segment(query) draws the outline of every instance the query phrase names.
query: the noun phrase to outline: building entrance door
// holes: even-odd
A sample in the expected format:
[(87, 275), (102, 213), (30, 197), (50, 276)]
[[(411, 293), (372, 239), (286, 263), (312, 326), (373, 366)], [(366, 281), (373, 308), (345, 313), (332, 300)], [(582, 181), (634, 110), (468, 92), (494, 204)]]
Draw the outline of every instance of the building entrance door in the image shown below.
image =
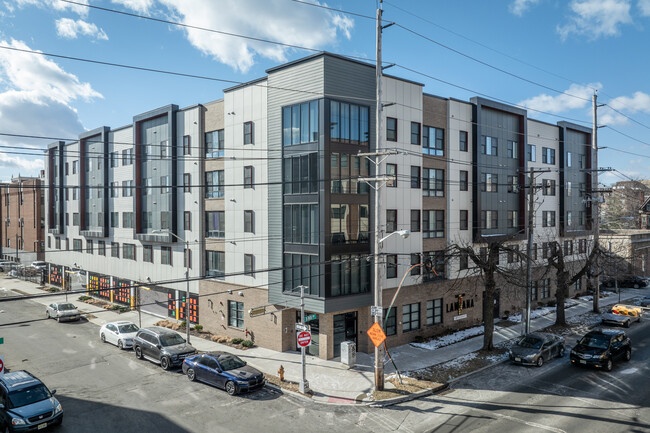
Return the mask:
[(340, 346), (343, 341), (352, 341), (357, 345), (357, 312), (343, 313), (345, 314), (334, 315), (334, 320), (333, 324), (334, 330), (334, 336), (333, 340), (334, 344), (334, 357), (340, 357), (341, 353), (340, 350)]

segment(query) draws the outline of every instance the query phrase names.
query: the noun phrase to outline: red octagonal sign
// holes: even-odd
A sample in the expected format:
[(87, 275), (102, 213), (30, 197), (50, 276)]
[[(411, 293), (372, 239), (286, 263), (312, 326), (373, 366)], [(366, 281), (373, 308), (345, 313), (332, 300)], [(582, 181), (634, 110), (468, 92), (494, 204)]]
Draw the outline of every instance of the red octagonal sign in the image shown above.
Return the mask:
[(297, 343), (299, 347), (306, 347), (311, 345), (311, 333), (308, 331), (302, 331), (297, 334)]

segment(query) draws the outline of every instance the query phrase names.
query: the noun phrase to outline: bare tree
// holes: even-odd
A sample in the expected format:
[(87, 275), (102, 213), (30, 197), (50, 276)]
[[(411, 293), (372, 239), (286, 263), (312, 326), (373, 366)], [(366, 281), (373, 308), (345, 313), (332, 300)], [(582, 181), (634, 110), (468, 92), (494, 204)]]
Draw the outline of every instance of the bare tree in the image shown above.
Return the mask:
[(482, 350), (490, 351), (494, 349), (493, 339), (494, 329), (494, 304), (497, 292), (497, 276), (501, 276), (510, 282), (520, 281), (520, 273), (513, 269), (499, 266), (499, 257), (502, 252), (516, 255), (520, 259), (525, 256), (515, 247), (506, 245), (507, 239), (503, 240), (492, 240), (488, 242), (486, 247), (482, 248), (478, 252), (470, 245), (451, 244), (448, 248), (448, 256), (453, 257), (466, 257), (477, 267), (484, 282), (483, 315), (484, 326), (483, 343)]
[(557, 288), (556, 293), (556, 320), (555, 325), (566, 325), (565, 304), (565, 300), (569, 295), (570, 286), (583, 277), (591, 268), (599, 255), (599, 250), (598, 245), (594, 245), (594, 247), (578, 271), (571, 266), (567, 266), (565, 259), (565, 253), (561, 245), (556, 241), (550, 244), (554, 246), (548, 259), (549, 266), (555, 269), (556, 273)]

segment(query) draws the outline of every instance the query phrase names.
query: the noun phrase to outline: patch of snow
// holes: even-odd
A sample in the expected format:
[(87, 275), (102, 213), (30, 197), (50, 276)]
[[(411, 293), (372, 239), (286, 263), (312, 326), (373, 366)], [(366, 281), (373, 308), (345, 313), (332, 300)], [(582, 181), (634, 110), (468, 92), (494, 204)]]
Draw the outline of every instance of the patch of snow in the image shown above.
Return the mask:
[(470, 353), (451, 360), (441, 365), (445, 368), (457, 368), (462, 367), (464, 363), (473, 359), (476, 358), (477, 354), (476, 352), (472, 352)]
[(434, 350), (438, 348), (447, 346), (473, 337), (484, 334), (484, 326), (477, 326), (475, 327), (469, 328), (455, 332), (451, 334), (437, 338), (425, 343), (410, 343), (412, 346), (428, 350)]
[(579, 300), (588, 301), (593, 301), (593, 296), (591, 295), (587, 295), (589, 296), (582, 296), (578, 298)]
[[(542, 307), (532, 310), (531, 311), (531, 319), (533, 319), (547, 315), (556, 311), (556, 307)], [(517, 314), (510, 315), (507, 320), (516, 323), (520, 323), (522, 319), (522, 313), (515, 313)], [(565, 308), (573, 307), (578, 303), (569, 301), (570, 302), (565, 302)]]

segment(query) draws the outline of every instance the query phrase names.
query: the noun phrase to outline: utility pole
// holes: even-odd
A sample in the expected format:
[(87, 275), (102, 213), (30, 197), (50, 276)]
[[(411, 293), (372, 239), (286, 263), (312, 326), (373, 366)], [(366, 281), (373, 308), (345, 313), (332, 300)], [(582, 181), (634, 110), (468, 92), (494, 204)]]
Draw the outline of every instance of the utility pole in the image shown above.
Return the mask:
[[(382, 24), (383, 0), (380, 0), (377, 11), (376, 44), (376, 141), (375, 152), (379, 153), (381, 150), (383, 131), (382, 78)], [(382, 281), (380, 263), (381, 238), (379, 229), (380, 213), (380, 188), (376, 184), (375, 191), (375, 207), (374, 230), (375, 234), (374, 273), (374, 306), (379, 307), (379, 311), (383, 311), (382, 306)], [(375, 346), (374, 355), (374, 366), (375, 390), (383, 390), (384, 386), (383, 351), (383, 345)], [(382, 160), (377, 160), (375, 176), (380, 177), (382, 165)], [(381, 326), (382, 321), (380, 316), (374, 315), (374, 322)]]
[(529, 194), (528, 217), (528, 234), (527, 257), (526, 291), (526, 307), (524, 325), (524, 334), (528, 334), (530, 330), (531, 299), (532, 285), (532, 248), (534, 236), (534, 213), (535, 191), (539, 187), (535, 185), (535, 174), (550, 172), (548, 169), (538, 170), (531, 168), (529, 171), (529, 182), (528, 186)]
[[(593, 110), (592, 141), (593, 161), (592, 168), (594, 168), (592, 180), (592, 195), (591, 197), (593, 200), (595, 192), (598, 188), (598, 166), (597, 127), (597, 92), (595, 91), (592, 97)], [(593, 247), (595, 248), (599, 247), (599, 216), (600, 204), (599, 200), (592, 201), (592, 218), (593, 222), (592, 226), (594, 243)], [(598, 269), (595, 269), (595, 283), (593, 299), (593, 312), (599, 313), (599, 297), (600, 293), (599, 282)], [(595, 202), (595, 212), (593, 206)]]

